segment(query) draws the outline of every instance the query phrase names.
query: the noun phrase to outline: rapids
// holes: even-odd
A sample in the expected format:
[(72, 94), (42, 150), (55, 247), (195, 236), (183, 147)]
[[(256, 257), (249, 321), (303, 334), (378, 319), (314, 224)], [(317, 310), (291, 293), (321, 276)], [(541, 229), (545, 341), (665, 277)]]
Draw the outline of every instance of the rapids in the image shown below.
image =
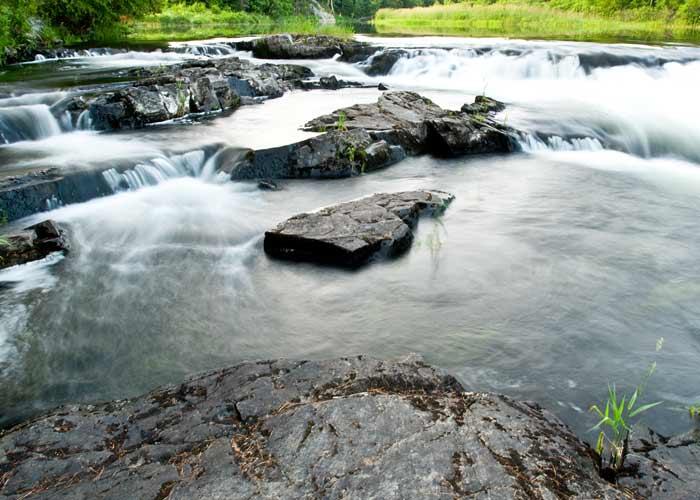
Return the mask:
[[(0, 78), (0, 175), (15, 175), (43, 168), (100, 170), (115, 194), (80, 204), (51, 203), (54, 210), (12, 223), (15, 228), (50, 217), (69, 226), (74, 250), (69, 256), (0, 271), (0, 423), (6, 425), (57, 404), (130, 397), (193, 372), (255, 358), (322, 358), (361, 353), (389, 357), (418, 351), (430, 362), (448, 369), (474, 390), (492, 390), (537, 401), (556, 412), (584, 436), (594, 422), (584, 409), (604, 396), (608, 381), (628, 389), (637, 383), (650, 361), (659, 363), (645, 397), (666, 403), (647, 418), (661, 432), (680, 432), (688, 427), (684, 406), (700, 400), (700, 164), (700, 48), (679, 45), (657, 46), (480, 39), (359, 37), (377, 45), (377, 50), (404, 50), (387, 74), (370, 78), (363, 70), (372, 60), (349, 64), (335, 59), (291, 62), (309, 66), (316, 74), (417, 91), (454, 110), (482, 93), (510, 104), (498, 119), (523, 131), (519, 153), (510, 156), (453, 159), (413, 158), (378, 173), (338, 181), (285, 181), (281, 192), (262, 192), (254, 184), (230, 182), (216, 172), (221, 160), (246, 148), (274, 147), (311, 136), (298, 128), (316, 116), (356, 103), (376, 101), (376, 89), (298, 92), (219, 116), (162, 124), (131, 132), (101, 133), (67, 123), (57, 105), (68, 95), (124, 81), (126, 68), (233, 54), (263, 64), (249, 53), (235, 51), (226, 40), (178, 43), (160, 49), (77, 54), (11, 67)], [(404, 257), (353, 272), (270, 261), (261, 250), (263, 231), (292, 214), (374, 193), (424, 187), (450, 191), (458, 197), (442, 219), (421, 221), (413, 248)], [(664, 350), (654, 352), (657, 338), (665, 337)]]

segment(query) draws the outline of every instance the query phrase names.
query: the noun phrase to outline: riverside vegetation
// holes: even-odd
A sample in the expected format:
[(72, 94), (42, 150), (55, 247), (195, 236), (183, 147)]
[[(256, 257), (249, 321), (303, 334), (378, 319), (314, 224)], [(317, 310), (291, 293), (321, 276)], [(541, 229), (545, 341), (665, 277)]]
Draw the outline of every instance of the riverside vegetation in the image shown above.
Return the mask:
[[(526, 37), (580, 39), (611, 39), (696, 40), (700, 37), (696, 28), (700, 22), (700, 0), (510, 0), (481, 0), (459, 3), (437, 0), (247, 0), (75, 0), (4, 0), (0, 7), (0, 63), (21, 60), (23, 54), (31, 55), (35, 49), (82, 41), (113, 41), (126, 38), (143, 41), (174, 40), (280, 32), (348, 35), (352, 33), (355, 19), (374, 19), (375, 30), (385, 33), (428, 34), (506, 35)], [(316, 16), (322, 8), (336, 16), (337, 22), (320, 22)]]
[(479, 36), (500, 36), (504, 35), (530, 38), (614, 41), (623, 39), (660, 41), (664, 40), (693, 41), (700, 39), (698, 24), (700, 20), (700, 2), (693, 0), (685, 2), (654, 2), (649, 3), (627, 2), (567, 1), (511, 0), (493, 1), (485, 0), (473, 2), (436, 4), (432, 6), (396, 9), (381, 9), (375, 15), (375, 27), (379, 33)]

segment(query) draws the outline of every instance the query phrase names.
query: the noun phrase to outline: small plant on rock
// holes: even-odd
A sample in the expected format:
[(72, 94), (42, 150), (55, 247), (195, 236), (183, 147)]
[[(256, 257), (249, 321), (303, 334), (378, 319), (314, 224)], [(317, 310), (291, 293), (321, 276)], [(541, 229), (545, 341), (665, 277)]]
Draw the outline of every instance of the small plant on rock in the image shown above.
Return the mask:
[(338, 114), (337, 125), (337, 130), (340, 131), (347, 131), (347, 127), (346, 122), (347, 118), (345, 113), (341, 110)]
[[(7, 214), (4, 210), (0, 210), (0, 229), (8, 223), (8, 218)], [(8, 239), (6, 237), (0, 236), (0, 247), (4, 246), (8, 246), (10, 243)]]
[(689, 406), (688, 410), (689, 412), (690, 418), (694, 420), (700, 420), (700, 404), (696, 404), (698, 405), (693, 405)]
[[(649, 379), (656, 369), (656, 363), (652, 362), (647, 370), (641, 382), (631, 395), (619, 394), (614, 384), (608, 385), (608, 397), (603, 405), (591, 405), (590, 410), (601, 418), (592, 430), (600, 430), (595, 449), (598, 455), (601, 474), (608, 479), (613, 479), (623, 468), (628, 449), (629, 437), (633, 420), (643, 413), (661, 404), (661, 402), (651, 403), (640, 405), (643, 392)], [(657, 353), (663, 346), (663, 337), (657, 341)]]

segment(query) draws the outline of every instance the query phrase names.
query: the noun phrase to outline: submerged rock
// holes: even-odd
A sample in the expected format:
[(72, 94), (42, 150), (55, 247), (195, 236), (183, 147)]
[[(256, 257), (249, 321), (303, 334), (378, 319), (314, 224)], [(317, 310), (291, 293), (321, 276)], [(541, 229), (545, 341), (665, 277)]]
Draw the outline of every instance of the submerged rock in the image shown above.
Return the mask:
[(451, 194), (438, 191), (414, 191), (385, 194), (376, 194), (365, 198), (328, 207), (315, 212), (297, 215), (280, 224), (274, 229), (265, 233), (264, 248), (267, 254), (278, 258), (352, 267), (360, 266), (377, 254), (395, 256), (408, 249), (413, 239), (412, 228), (416, 225), (418, 217), (423, 214), (441, 214), (455, 197)]
[(168, 498), (172, 500), (196, 498), (425, 498), (627, 498), (626, 493), (599, 478), (589, 451), (554, 415), (532, 403), (521, 403), (500, 395), (466, 392), (455, 379), (415, 359), (390, 362), (359, 357), (322, 361), (255, 361), (191, 377), (179, 385), (165, 386), (138, 398), (97, 405), (65, 407), (6, 432), (0, 439), (0, 495), (15, 499), (31, 493), (34, 498)]
[(69, 247), (64, 231), (52, 220), (47, 220), (29, 227), (19, 233), (5, 235), (0, 238), (0, 269), (42, 259), (54, 252), (67, 251)]

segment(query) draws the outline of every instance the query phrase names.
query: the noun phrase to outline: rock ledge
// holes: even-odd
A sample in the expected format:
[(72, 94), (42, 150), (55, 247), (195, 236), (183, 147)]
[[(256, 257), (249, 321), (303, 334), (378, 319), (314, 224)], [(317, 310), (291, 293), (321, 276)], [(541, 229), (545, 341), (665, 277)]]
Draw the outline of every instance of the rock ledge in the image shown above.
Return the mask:
[(326, 361), (265, 361), (248, 363), (191, 377), (181, 384), (163, 387), (139, 398), (93, 406), (66, 407), (8, 431), (0, 439), (0, 495), (12, 499), (31, 494), (33, 498), (153, 498), (163, 499), (343, 498), (625, 498), (626, 494), (598, 476), (588, 449), (555, 416), (533, 404), (516, 402), (504, 396), (465, 392), (456, 380), (415, 359), (389, 363), (360, 356)]

